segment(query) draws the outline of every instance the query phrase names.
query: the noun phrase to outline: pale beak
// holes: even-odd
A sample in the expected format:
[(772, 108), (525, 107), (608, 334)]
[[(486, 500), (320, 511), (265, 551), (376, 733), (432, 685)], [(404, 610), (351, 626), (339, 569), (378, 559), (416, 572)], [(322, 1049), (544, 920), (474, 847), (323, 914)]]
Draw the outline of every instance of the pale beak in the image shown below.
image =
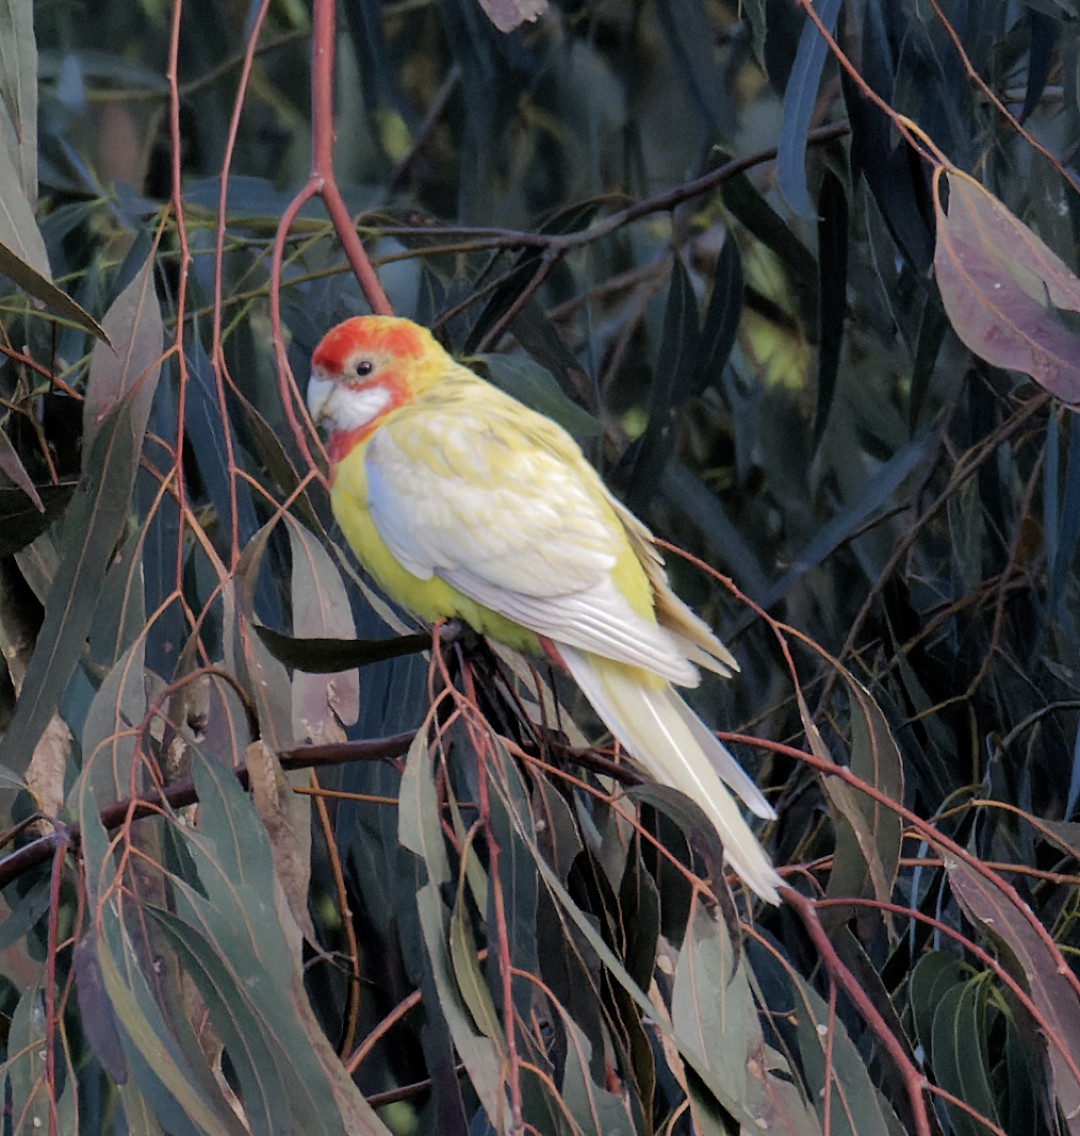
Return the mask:
[(336, 389), (336, 384), (330, 379), (322, 377), (322, 372), (317, 369), (312, 371), (307, 390), (307, 405), (310, 415), (317, 426), (324, 419), (333, 417), (332, 412), (329, 404)]

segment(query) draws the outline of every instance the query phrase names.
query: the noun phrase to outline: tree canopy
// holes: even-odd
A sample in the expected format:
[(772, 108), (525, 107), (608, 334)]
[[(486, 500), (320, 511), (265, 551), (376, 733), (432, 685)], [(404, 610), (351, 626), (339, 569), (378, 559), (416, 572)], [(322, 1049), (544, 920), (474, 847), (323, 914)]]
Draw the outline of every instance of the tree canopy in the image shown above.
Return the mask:
[[(9, 0), (0, 13), (0, 997), (5, 1133), (575, 1133), (1080, 1135), (1079, 815), (1080, 284), (1077, 277), (1080, 12), (1074, 0), (368, 0), (37, 3)], [(694, 690), (692, 704), (753, 773), (779, 814), (758, 833), (788, 885), (775, 909), (740, 889), (699, 807), (626, 762), (563, 674), (397, 612), (359, 571), (329, 512), (325, 453), (302, 403), (312, 348), (337, 320), (376, 309), (425, 323), (458, 359), (571, 431), (612, 488), (662, 538), (672, 583), (733, 649), (741, 673)]]

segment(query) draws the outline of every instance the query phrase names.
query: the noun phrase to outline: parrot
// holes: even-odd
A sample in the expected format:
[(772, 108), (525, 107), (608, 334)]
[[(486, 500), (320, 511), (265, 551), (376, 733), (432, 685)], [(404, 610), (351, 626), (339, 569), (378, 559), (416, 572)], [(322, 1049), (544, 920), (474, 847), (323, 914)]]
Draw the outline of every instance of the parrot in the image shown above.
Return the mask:
[(718, 831), (728, 864), (755, 894), (775, 905), (781, 879), (727, 788), (732, 789), (758, 818), (776, 816), (761, 790), (674, 688), (696, 686), (701, 666), (726, 677), (739, 668), (732, 654), (672, 589), (652, 533), (610, 492), (569, 432), (451, 358), (427, 328), (400, 316), (368, 315), (349, 318), (327, 332), (313, 353), (306, 405), (314, 422), (326, 427), (331, 511), (362, 566), (389, 597), (429, 625), (455, 618), (488, 638), (525, 655), (551, 658), (570, 674), (607, 729), (652, 778), (694, 799)]

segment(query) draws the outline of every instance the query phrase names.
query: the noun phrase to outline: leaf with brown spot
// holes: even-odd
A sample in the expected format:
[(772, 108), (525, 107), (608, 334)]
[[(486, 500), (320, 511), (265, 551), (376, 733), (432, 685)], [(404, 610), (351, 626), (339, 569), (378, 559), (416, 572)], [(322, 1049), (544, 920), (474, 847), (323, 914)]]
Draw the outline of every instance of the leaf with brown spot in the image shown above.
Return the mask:
[[(276, 874), (286, 898), (289, 910), (303, 936), (313, 943), (318, 941), (308, 910), (307, 901), (310, 879), (311, 831), (309, 799), (293, 793), (293, 787), (281, 766), (276, 753), (262, 741), (255, 741), (247, 748), (246, 759), (250, 788), (255, 809), (267, 831)], [(302, 945), (296, 942), (292, 945), (298, 956)]]

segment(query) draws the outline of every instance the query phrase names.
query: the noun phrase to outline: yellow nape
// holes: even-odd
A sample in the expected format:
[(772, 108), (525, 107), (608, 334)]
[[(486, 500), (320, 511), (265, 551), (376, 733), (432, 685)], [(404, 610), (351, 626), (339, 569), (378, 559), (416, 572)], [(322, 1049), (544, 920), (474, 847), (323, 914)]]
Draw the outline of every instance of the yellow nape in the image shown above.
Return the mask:
[(334, 514), (349, 544), (364, 567), (388, 596), (427, 623), (458, 617), (476, 631), (525, 654), (538, 655), (542, 653), (538, 637), (528, 629), (473, 600), (436, 575), (426, 579), (418, 577), (402, 566), (380, 536), (367, 508), (367, 481), (365, 458), (370, 438), (355, 446), (337, 465), (331, 499)]

